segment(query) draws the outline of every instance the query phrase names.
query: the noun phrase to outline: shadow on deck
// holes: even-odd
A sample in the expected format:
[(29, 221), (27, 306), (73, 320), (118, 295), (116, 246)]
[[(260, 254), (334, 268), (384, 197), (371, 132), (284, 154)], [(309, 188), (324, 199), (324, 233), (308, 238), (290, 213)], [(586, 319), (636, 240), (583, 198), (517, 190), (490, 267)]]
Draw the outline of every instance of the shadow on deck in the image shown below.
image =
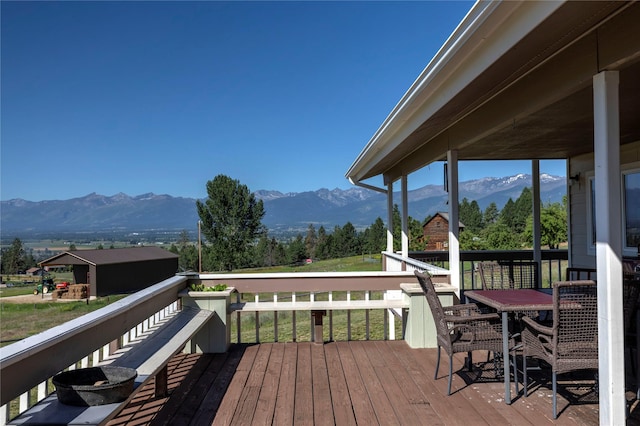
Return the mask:
[[(559, 419), (552, 420), (550, 380), (534, 372), (529, 397), (517, 396), (511, 405), (506, 405), (503, 399), (504, 385), (496, 376), (493, 363), (477, 363), (473, 373), (463, 369), (464, 356), (454, 357), (454, 376), (451, 396), (446, 396), (448, 360), (443, 355), (438, 380), (433, 380), (437, 352), (433, 349), (412, 349), (403, 341), (328, 342), (320, 346), (312, 343), (286, 343), (243, 345), (233, 345), (228, 353), (179, 355), (173, 358), (169, 366), (170, 398), (155, 399), (151, 382), (109, 425), (193, 425), (262, 424), (393, 425), (536, 425), (547, 424), (570, 425), (598, 425), (599, 416), (593, 376), (574, 376), (568, 381), (559, 380)], [(640, 424), (640, 412), (633, 404), (628, 424)], [(475, 353), (474, 361), (486, 359), (486, 355)], [(628, 400), (634, 395), (629, 391)]]

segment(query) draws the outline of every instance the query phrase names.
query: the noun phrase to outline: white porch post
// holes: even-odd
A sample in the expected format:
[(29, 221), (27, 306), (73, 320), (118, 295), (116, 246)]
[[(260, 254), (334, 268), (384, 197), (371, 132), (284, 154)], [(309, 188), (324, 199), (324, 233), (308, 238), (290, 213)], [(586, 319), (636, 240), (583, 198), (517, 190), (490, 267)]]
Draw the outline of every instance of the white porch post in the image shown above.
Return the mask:
[(408, 258), (409, 243), (408, 232), (408, 180), (406, 175), (403, 175), (401, 179), (401, 197), (402, 211), (401, 242), (402, 258), (404, 259)]
[(460, 261), (459, 230), (458, 175), (458, 152), (450, 149), (447, 153), (447, 161), (448, 165), (447, 170), (448, 190), (449, 226), (449, 265), (451, 285), (455, 287), (457, 296), (460, 297)]
[(393, 253), (394, 249), (393, 244), (394, 240), (393, 229), (393, 182), (389, 181), (387, 185), (387, 243), (387, 247), (386, 252)]
[(537, 263), (538, 277), (538, 282), (535, 284), (540, 288), (542, 283), (541, 275), (541, 217), (540, 210), (541, 212), (540, 189), (540, 164), (539, 160), (532, 160), (532, 186), (533, 190), (532, 199), (533, 218), (532, 216), (533, 230), (533, 260)]
[(596, 252), (598, 287), (598, 323), (600, 424), (617, 425), (625, 424), (626, 405), (625, 390), (624, 353), (624, 341), (622, 272), (621, 199), (619, 110), (619, 75), (617, 71), (603, 71), (593, 77), (594, 114), (594, 139), (596, 230)]

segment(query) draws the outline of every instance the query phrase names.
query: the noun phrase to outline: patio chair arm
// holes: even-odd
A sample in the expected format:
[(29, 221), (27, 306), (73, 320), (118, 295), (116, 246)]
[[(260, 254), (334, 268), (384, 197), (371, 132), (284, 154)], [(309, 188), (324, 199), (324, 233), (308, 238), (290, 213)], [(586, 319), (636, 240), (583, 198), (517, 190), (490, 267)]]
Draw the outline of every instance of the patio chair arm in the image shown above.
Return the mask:
[(541, 324), (537, 322), (531, 318), (527, 316), (522, 316), (522, 320), (527, 327), (534, 330), (538, 333), (547, 335), (552, 337), (553, 333), (553, 328)]
[(460, 324), (471, 323), (481, 321), (493, 321), (500, 320), (500, 316), (496, 313), (490, 313), (488, 314), (476, 314), (467, 316), (453, 315), (445, 315), (445, 320), (452, 323), (456, 324)]
[(443, 307), (443, 309), (446, 315), (455, 315), (459, 316), (464, 315), (480, 314), (482, 313), (477, 304), (473, 303), (467, 303), (463, 304), (454, 305)]

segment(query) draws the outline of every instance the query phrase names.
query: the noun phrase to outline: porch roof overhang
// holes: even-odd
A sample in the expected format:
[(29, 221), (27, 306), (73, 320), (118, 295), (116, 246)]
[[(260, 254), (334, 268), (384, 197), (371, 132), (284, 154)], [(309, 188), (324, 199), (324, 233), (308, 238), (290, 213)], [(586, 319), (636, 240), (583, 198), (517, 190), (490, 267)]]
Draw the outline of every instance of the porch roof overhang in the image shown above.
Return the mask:
[(382, 174), (386, 185), (435, 161), (446, 160), (447, 150), (457, 150), (459, 160), (563, 159), (593, 151), (593, 109), (592, 76), (603, 70), (620, 71), (620, 143), (625, 144), (640, 139), (640, 122), (637, 118), (640, 104), (640, 17), (640, 4), (633, 2), (477, 2), (388, 116), (346, 173), (347, 178), (356, 183)]

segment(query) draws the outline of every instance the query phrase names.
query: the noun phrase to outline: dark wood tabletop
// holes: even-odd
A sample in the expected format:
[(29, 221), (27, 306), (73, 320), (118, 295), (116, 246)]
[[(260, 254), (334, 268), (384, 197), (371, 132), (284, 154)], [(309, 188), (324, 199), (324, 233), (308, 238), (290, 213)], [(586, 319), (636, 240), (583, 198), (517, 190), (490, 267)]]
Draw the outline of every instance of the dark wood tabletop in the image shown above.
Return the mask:
[(532, 289), (517, 289), (513, 290), (479, 290), (465, 291), (464, 296), (473, 301), (481, 303), (495, 309), (499, 312), (514, 312), (544, 310), (553, 310), (553, 295), (544, 292)]

